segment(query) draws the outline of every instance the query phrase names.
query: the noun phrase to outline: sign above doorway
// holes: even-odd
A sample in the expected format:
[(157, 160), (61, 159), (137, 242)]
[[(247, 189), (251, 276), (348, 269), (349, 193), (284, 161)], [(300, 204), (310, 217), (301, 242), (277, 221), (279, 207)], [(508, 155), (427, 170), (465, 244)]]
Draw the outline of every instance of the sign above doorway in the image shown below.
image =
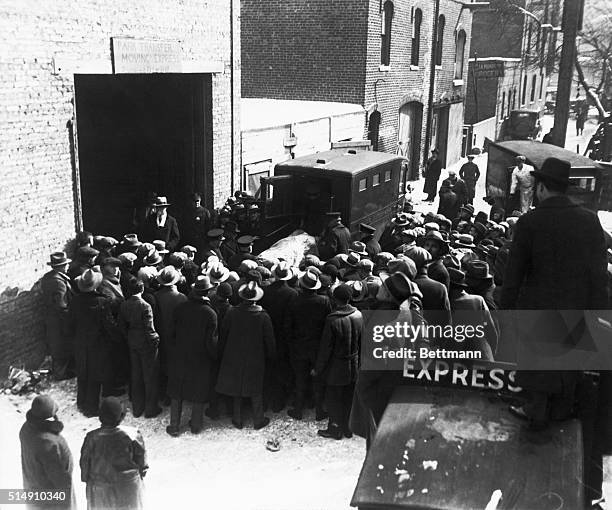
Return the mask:
[(111, 37), (113, 73), (117, 74), (128, 73), (182, 73), (181, 49), (178, 41), (150, 40), (121, 37)]

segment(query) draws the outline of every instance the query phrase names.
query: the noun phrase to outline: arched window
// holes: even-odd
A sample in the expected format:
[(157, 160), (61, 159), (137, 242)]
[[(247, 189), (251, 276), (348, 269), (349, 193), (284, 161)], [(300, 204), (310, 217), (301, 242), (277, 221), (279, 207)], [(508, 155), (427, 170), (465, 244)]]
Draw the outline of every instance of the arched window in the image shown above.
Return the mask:
[(394, 6), (392, 1), (388, 0), (384, 3), (381, 27), (381, 65), (390, 66), (391, 37), (392, 27), (392, 22), (394, 10)]
[(412, 26), (411, 64), (411, 65), (415, 66), (419, 66), (420, 48), (420, 36), (422, 20), (422, 12), (420, 9), (416, 9), (414, 15)]
[(537, 76), (534, 74), (532, 77), (530, 102), (534, 102), (535, 101), (536, 93), (537, 80)]
[(465, 50), (466, 38), (466, 34), (464, 30), (460, 30), (457, 35), (456, 41), (455, 64), (455, 79), (462, 79), (463, 77), (464, 64)]
[(500, 113), (500, 120), (503, 120), (505, 116), (505, 111), (506, 96), (506, 92), (504, 91), (502, 95), (502, 99)]
[(435, 61), (435, 65), (441, 66), (442, 62), (442, 56), (443, 40), (445, 25), (445, 19), (444, 15), (440, 15), (438, 19), (437, 35), (436, 40), (436, 45), (435, 52), (436, 50)]

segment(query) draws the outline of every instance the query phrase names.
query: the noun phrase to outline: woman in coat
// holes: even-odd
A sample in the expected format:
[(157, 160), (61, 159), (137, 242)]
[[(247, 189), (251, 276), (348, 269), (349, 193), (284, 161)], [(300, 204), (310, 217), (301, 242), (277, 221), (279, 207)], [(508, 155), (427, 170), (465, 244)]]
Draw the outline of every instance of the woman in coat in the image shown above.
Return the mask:
[(241, 397), (250, 397), (253, 409), (254, 428), (259, 429), (268, 425), (270, 420), (263, 413), (263, 387), (266, 359), (275, 358), (275, 343), (273, 327), (270, 317), (257, 303), (263, 296), (263, 291), (256, 282), (252, 281), (242, 285), (238, 292), (241, 302), (238, 306), (229, 309), (221, 326), (220, 349), (222, 356), (216, 391), (234, 397), (232, 423), (238, 428), (242, 428), (241, 407)]
[(77, 405), (80, 411), (87, 417), (96, 416), (99, 405), (100, 390), (103, 384), (108, 386), (112, 380), (113, 376), (111, 353), (113, 339), (117, 333), (110, 309), (110, 300), (97, 291), (104, 278), (101, 273), (89, 269), (75, 280), (80, 292), (75, 296), (70, 304), (68, 322), (70, 332), (74, 338), (77, 379)]
[(217, 315), (207, 295), (213, 286), (208, 276), (201, 276), (195, 283), (187, 301), (178, 305), (174, 311), (174, 335), (168, 346), (169, 359), (168, 368), (168, 385), (167, 392), (171, 399), (171, 409), (170, 424), (166, 430), (168, 434), (175, 437), (179, 435), (182, 406), (184, 400), (192, 402), (192, 413), (190, 422), (191, 432), (197, 435), (203, 428), (203, 404), (209, 400), (215, 381), (211, 381), (217, 346)]
[(121, 403), (116, 397), (108, 397), (102, 400), (99, 411), (101, 427), (87, 433), (82, 447), (80, 460), (81, 480), (86, 483), (87, 510), (106, 510), (111, 509), (138, 510), (143, 508), (143, 479), (148, 469), (144, 441), (138, 429), (121, 425), (125, 412)]
[[(65, 497), (64, 501), (56, 501), (52, 508), (61, 509), (76, 508), (75, 499), (72, 487), (72, 481), (73, 459), (67, 443), (61, 433), (64, 427), (62, 422), (57, 419), (58, 406), (50, 396), (40, 395), (34, 398), (30, 409), (26, 415), (26, 421), (20, 431), (19, 435), (21, 446), (21, 457), (23, 481), (23, 488), (27, 491), (43, 490), (55, 492), (64, 491)], [(51, 504), (44, 504), (38, 505), (30, 503), (27, 507), (34, 510), (41, 508), (49, 508)]]

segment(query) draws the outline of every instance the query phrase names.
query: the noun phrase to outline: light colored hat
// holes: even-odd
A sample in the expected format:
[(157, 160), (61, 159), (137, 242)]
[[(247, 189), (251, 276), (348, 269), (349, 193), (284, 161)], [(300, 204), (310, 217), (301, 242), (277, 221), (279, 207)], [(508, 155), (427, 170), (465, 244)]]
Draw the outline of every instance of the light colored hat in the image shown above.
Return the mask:
[(103, 275), (99, 272), (92, 269), (87, 269), (82, 275), (78, 276), (75, 280), (77, 284), (79, 291), (84, 293), (89, 292), (95, 291), (101, 283), (103, 279)]
[(263, 289), (254, 281), (250, 281), (240, 287), (238, 293), (240, 298), (253, 302), (258, 301), (263, 297), (264, 293)]
[(167, 266), (162, 269), (157, 275), (157, 279), (160, 285), (167, 287), (174, 285), (180, 280), (181, 274), (177, 271), (175, 267), (171, 266)]

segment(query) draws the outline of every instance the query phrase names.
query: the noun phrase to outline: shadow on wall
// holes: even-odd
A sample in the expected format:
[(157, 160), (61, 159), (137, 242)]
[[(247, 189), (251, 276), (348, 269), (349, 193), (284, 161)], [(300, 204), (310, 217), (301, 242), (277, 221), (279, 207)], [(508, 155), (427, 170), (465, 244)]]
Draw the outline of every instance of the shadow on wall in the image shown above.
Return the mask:
[(10, 365), (19, 366), (23, 365), (30, 369), (38, 367), (44, 358), (45, 354), (44, 337), (44, 324), (42, 312), (42, 301), (39, 281), (29, 290), (8, 287), (0, 293), (0, 380), (4, 380), (8, 375), (8, 369)]

